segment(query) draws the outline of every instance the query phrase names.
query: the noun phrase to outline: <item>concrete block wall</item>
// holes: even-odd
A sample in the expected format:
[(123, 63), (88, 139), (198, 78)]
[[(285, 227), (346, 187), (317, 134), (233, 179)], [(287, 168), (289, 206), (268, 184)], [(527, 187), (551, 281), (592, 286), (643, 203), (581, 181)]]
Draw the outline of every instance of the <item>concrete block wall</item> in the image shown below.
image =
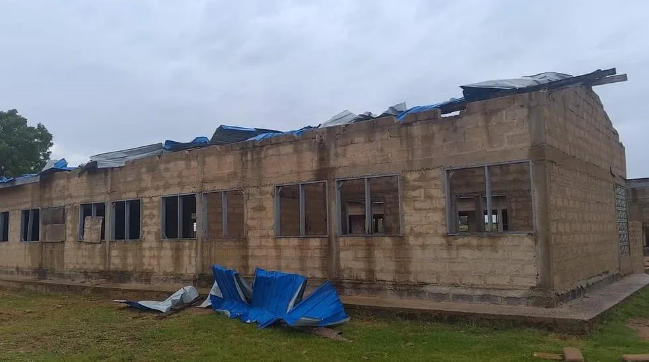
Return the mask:
[[(552, 214), (542, 201), (558, 195), (558, 186), (543, 194), (546, 173), (569, 191), (562, 197), (576, 211), (588, 204), (570, 183), (584, 181), (580, 171), (543, 153), (544, 142), (539, 142), (538, 128), (547, 140), (562, 136), (547, 130), (537, 115), (553, 115), (568, 98), (558, 98), (555, 103), (539, 100), (547, 95), (516, 95), (469, 104), (458, 116), (442, 117), (433, 111), (408, 116), (402, 123), (386, 118), (306, 132), (300, 137), (286, 135), (263, 140), (177, 152), (138, 160), (116, 169), (56, 174), (38, 184), (0, 189), (0, 211), (11, 210), (10, 243), (0, 243), (0, 271), (39, 272), (44, 276), (97, 277), (143, 282), (190, 281), (210, 274), (210, 266), (215, 263), (239, 270), (243, 275), (251, 275), (257, 267), (300, 273), (316, 279), (333, 279), (343, 294), (368, 294), (498, 303), (548, 304), (537, 290), (547, 288), (546, 279), (554, 280), (562, 288), (572, 286), (563, 275), (555, 277), (547, 263), (563, 271), (565, 258), (549, 251), (548, 244), (559, 249), (568, 243), (586, 243), (592, 232), (579, 231), (610, 220), (595, 220), (591, 212), (582, 223), (574, 223), (576, 239), (560, 239), (559, 220), (553, 220), (544, 232), (447, 235), (444, 169), (451, 167), (465, 167), (532, 159), (533, 171), (532, 186), (521, 184), (521, 178), (504, 171), (498, 184), (513, 188), (511, 207), (529, 202), (514, 196), (532, 194), (534, 210), (526, 213), (531, 224)], [(398, 220), (401, 235), (337, 236), (336, 203), (336, 180), (376, 175), (397, 174), (400, 180)], [(244, 238), (219, 238), (212, 213), (217, 213), (221, 205), (197, 196), (197, 238), (163, 241), (161, 233), (161, 198), (169, 195), (206, 193), (234, 189), (243, 191)], [(298, 237), (275, 237), (275, 185), (326, 180), (326, 235)], [(77, 242), (79, 203), (110, 202), (130, 199), (142, 200), (141, 239), (97, 244)], [(20, 210), (31, 207), (46, 207), (66, 205), (66, 241), (58, 243), (18, 243)], [(599, 268), (612, 263), (607, 243), (588, 260)], [(593, 156), (592, 162), (620, 162), (624, 154)], [(586, 266), (564, 268), (587, 278)], [(603, 182), (593, 184), (588, 192), (603, 191)], [(569, 151), (585, 153), (580, 147)], [(322, 219), (324, 212), (313, 212)], [(387, 201), (398, 200), (393, 194)], [(584, 134), (574, 131), (576, 138)], [(556, 239), (551, 230), (558, 230)]]
[[(588, 87), (576, 87), (546, 94), (539, 98), (543, 111), (544, 132), (541, 138), (544, 142), (543, 163), (548, 181), (547, 191), (551, 255), (552, 287), (559, 294), (633, 272), (632, 258), (620, 257), (618, 249), (618, 233), (615, 207), (614, 188), (616, 184), (624, 185), (626, 176), (625, 153), (617, 132), (613, 127), (597, 95)], [(631, 245), (632, 251), (637, 249), (637, 245)]]

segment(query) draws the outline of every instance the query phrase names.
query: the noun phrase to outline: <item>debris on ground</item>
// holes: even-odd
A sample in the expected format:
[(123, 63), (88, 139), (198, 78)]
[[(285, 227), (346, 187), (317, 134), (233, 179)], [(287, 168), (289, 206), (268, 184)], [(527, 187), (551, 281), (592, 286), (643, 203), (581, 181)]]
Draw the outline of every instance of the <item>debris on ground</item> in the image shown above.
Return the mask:
[(173, 310), (176, 312), (181, 310), (191, 305), (198, 300), (199, 296), (198, 292), (194, 286), (185, 286), (174, 293), (164, 301), (140, 301), (114, 300), (117, 302), (127, 304), (128, 306), (143, 310), (149, 310), (158, 311), (164, 313), (168, 313)]
[(631, 328), (636, 332), (639, 337), (646, 341), (649, 341), (649, 320), (648, 320), (644, 318), (640, 318), (638, 319), (634, 319), (628, 322), (627, 326)]
[(559, 361), (563, 360), (563, 356), (562, 354), (552, 353), (538, 352), (534, 352), (533, 356), (536, 358), (547, 360), (559, 360)]
[(336, 341), (345, 342), (352, 342), (341, 334), (342, 332), (329, 328), (318, 327), (316, 328), (300, 328), (299, 330), (310, 334), (325, 338), (331, 339)]
[(649, 362), (649, 354), (626, 354), (628, 355), (623, 355), (621, 359), (622, 362)]
[(210, 293), (209, 300), (204, 302), (202, 306), (211, 305), (214, 310), (225, 314), (231, 318), (238, 318), (247, 323), (257, 323), (259, 328), (264, 328), (278, 322), (282, 322), (291, 327), (326, 327), (338, 325), (347, 322), (349, 318), (337, 293), (334, 286), (329, 281), (325, 282), (309, 295), (303, 299), (304, 291), (306, 287), (307, 278), (301, 275), (265, 270), (260, 268), (256, 268), (252, 289), (235, 270), (225, 268), (214, 264), (213, 271), (215, 282)]
[(566, 347), (563, 349), (563, 353), (564, 361), (567, 362), (583, 362), (584, 358), (580, 350), (574, 347)]

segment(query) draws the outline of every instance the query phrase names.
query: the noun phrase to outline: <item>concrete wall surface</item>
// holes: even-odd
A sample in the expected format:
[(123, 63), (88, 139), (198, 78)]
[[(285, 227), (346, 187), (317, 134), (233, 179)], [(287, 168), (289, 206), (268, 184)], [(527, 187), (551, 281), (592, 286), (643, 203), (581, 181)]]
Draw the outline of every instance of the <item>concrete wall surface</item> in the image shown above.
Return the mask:
[[(587, 88), (572, 88), (551, 93), (539, 92), (470, 103), (458, 116), (441, 117), (438, 110), (409, 115), (402, 123), (391, 117), (305, 132), (302, 136), (285, 135), (267, 139), (175, 152), (133, 161), (120, 168), (59, 173), (43, 177), (39, 183), (0, 189), (0, 212), (9, 211), (9, 241), (0, 243), (0, 272), (52, 278), (104, 278), (130, 282), (209, 281), (210, 265), (217, 263), (252, 276), (256, 267), (300, 273), (317, 280), (330, 279), (336, 282), (341, 293), (497, 303), (555, 305), (555, 296), (603, 275), (616, 275), (633, 270), (632, 263), (619, 258), (614, 184), (625, 177), (624, 151), (596, 95)], [(80, 204), (105, 203), (106, 238), (114, 240), (116, 220), (130, 217), (113, 211), (115, 201), (140, 200), (139, 239), (102, 242), (79, 241)], [(21, 241), (23, 210), (64, 206), (65, 224), (46, 225), (37, 242)], [(98, 229), (102, 220), (88, 220)], [(494, 212), (489, 226), (488, 205)], [(167, 239), (179, 229), (180, 238)], [(640, 238), (634, 234), (632, 251)], [(492, 201), (487, 203), (487, 183)], [(175, 195), (194, 195), (169, 200)]]

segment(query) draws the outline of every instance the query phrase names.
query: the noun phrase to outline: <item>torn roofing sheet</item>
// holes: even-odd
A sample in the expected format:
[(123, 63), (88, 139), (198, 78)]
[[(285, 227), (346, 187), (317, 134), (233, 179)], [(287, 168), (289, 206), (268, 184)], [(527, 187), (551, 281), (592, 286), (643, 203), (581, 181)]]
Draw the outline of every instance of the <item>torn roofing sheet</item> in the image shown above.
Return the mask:
[(235, 126), (221, 125), (215, 131), (210, 141), (210, 144), (222, 145), (244, 141), (261, 134), (272, 133), (282, 133), (279, 131), (267, 129), (251, 128)]
[(5, 177), (0, 177), (0, 185), (5, 184), (12, 184), (5, 187), (8, 187), (15, 186), (25, 184), (36, 182), (40, 180), (39, 174), (27, 174), (19, 176), (7, 178)]
[(408, 114), (414, 113), (418, 113), (427, 111), (438, 108), (442, 108), (449, 105), (460, 104), (465, 102), (465, 98), (460, 98), (458, 99), (452, 99), (448, 101), (431, 105), (416, 106), (403, 112), (396, 116), (397, 120), (403, 121)]
[(333, 116), (333, 117), (319, 125), (318, 128), (324, 128), (364, 121), (376, 118), (388, 116), (396, 116), (407, 110), (406, 104), (405, 102), (401, 102), (390, 107), (379, 115), (377, 116), (370, 112), (365, 112), (359, 115), (354, 114), (348, 110), (345, 110)]
[(298, 130), (289, 131), (285, 132), (279, 132), (265, 133), (257, 135), (248, 139), (249, 140), (261, 141), (265, 139), (284, 135), (291, 135), (291, 134), (299, 137), (300, 136), (306, 131), (307, 131), (314, 128), (310, 126), (307, 126), (302, 128)]
[[(283, 321), (290, 326), (330, 326), (346, 322), (349, 318), (345, 312), (343, 305), (332, 284), (327, 282), (323, 284), (306, 298), (302, 299), (308, 278), (300, 275), (266, 270), (256, 268), (251, 297), (247, 297), (245, 290), (251, 290), (236, 271), (224, 268), (218, 265), (214, 265), (213, 270), (215, 282), (209, 297), (212, 307), (216, 311), (224, 313), (231, 318), (238, 318), (247, 323), (258, 323), (258, 328), (264, 328), (278, 321)], [(205, 307), (210, 304), (206, 301), (201, 306)]]
[(573, 76), (568, 74), (552, 72), (547, 72), (529, 76), (524, 76), (520, 78), (485, 81), (461, 86), (464, 97), (469, 100), (485, 99), (503, 90), (522, 89), (541, 85), (569, 78), (573, 78)]
[(171, 140), (166, 140), (163, 146), (164, 150), (169, 151), (177, 151), (207, 146), (210, 142), (209, 138), (205, 137), (196, 137), (190, 142), (179, 142)]
[(163, 154), (163, 145), (159, 143), (149, 145), (128, 149), (116, 151), (95, 155), (90, 157), (90, 163), (80, 167), (85, 169), (90, 168), (108, 168), (121, 167), (125, 165), (127, 161), (130, 161), (147, 157), (159, 155)]
[(299, 327), (316, 325), (321, 327), (338, 325), (347, 322), (349, 318), (345, 311), (341, 301), (332, 283), (327, 281), (322, 284), (314, 291), (292, 308), (283, 320), (289, 325)]
[(49, 160), (43, 168), (39, 174), (40, 175), (41, 175), (62, 171), (70, 171), (75, 169), (75, 167), (68, 167), (68, 164), (64, 157), (63, 159), (55, 160)]
[(262, 328), (273, 324), (279, 320), (289, 312), (302, 297), (306, 284), (307, 278), (297, 274), (292, 274), (273, 271), (267, 271), (261, 268), (257, 268), (254, 275), (252, 298), (250, 308), (244, 319), (247, 323), (256, 322)]
[(70, 171), (76, 169), (73, 167), (68, 167), (68, 162), (64, 159), (55, 160), (49, 160), (40, 172), (36, 174), (27, 174), (12, 178), (0, 177), (0, 188), (4, 184), (11, 184), (4, 187), (16, 186), (29, 183), (38, 182), (41, 175), (46, 175), (52, 173), (64, 171)]
[[(598, 84), (596, 82), (612, 75), (616, 75), (616, 68), (604, 70), (597, 70), (593, 72), (577, 76), (562, 73), (550, 72), (540, 73), (540, 74), (513, 79), (495, 80), (481, 82), (461, 86), (464, 97), (457, 99), (452, 99), (446, 102), (431, 105), (414, 107), (400, 114), (397, 119), (402, 121), (407, 114), (427, 111), (432, 109), (439, 108), (443, 114), (464, 109), (467, 103), (477, 101), (500, 97), (518, 93), (526, 93), (544, 90), (553, 90), (573, 86)], [(625, 74), (622, 80), (626, 80)]]
[[(551, 90), (574, 86), (587, 85), (598, 85), (626, 81), (626, 74), (615, 76), (616, 68), (612, 68), (575, 76), (554, 72), (548, 72), (512, 79), (493, 80), (470, 84), (461, 86), (464, 97), (430, 105), (417, 106), (408, 109), (405, 103), (400, 103), (392, 106), (378, 116), (370, 112), (366, 112), (358, 115), (346, 110), (334, 116), (317, 127), (322, 128), (337, 126), (392, 115), (402, 122), (408, 114), (427, 111), (438, 108), (444, 114), (464, 109), (468, 102), (483, 100), (519, 93), (535, 92), (541, 90)], [(191, 142), (183, 143), (167, 140), (164, 145), (156, 144), (118, 151), (110, 152), (92, 156), (89, 162), (79, 168), (85, 169), (123, 167), (127, 161), (161, 154), (166, 151), (171, 152), (191, 148), (206, 146), (206, 137), (198, 137)], [(274, 130), (223, 125), (217, 128), (208, 144), (222, 145), (250, 140), (260, 141), (267, 138), (285, 134), (292, 134), (299, 136), (312, 127), (306, 127), (296, 130), (284, 132)], [(40, 178), (36, 175), (25, 175), (14, 178), (0, 178), (0, 187), (10, 187), (26, 183), (38, 182)], [(50, 172), (60, 169), (52, 168)]]
[(216, 311), (222, 312), (231, 318), (239, 317), (248, 312), (248, 304), (251, 299), (252, 292), (250, 288), (240, 275), (239, 273), (234, 270), (224, 268), (215, 264), (212, 268), (215, 282), (209, 297), (212, 308)]
[(169, 311), (173, 307), (178, 307), (189, 304), (196, 300), (199, 296), (199, 295), (195, 287), (191, 286), (185, 286), (174, 293), (164, 301), (140, 301), (136, 302), (132, 301), (117, 301), (122, 302), (132, 307), (144, 310), (153, 310), (165, 313)]

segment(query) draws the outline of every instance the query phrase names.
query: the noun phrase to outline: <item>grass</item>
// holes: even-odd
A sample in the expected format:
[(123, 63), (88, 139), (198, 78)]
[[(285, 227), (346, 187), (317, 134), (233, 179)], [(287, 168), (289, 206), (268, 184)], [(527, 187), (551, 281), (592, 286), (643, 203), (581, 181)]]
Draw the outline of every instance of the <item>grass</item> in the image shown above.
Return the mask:
[(124, 308), (109, 301), (80, 296), (47, 295), (0, 291), (0, 361), (272, 361), (539, 361), (531, 356), (535, 351), (559, 353), (565, 345), (581, 348), (588, 361), (617, 361), (622, 354), (649, 352), (649, 342), (640, 338), (633, 329), (627, 326), (631, 320), (649, 318), (649, 289), (645, 289), (626, 303), (610, 313), (594, 332), (584, 337), (565, 336), (534, 329), (497, 329), (477, 327), (469, 325), (447, 325), (411, 321), (355, 319), (340, 328), (353, 343), (338, 342), (278, 327), (257, 330), (256, 326), (243, 323), (209, 311), (187, 310), (163, 320), (153, 319), (155, 315)]

